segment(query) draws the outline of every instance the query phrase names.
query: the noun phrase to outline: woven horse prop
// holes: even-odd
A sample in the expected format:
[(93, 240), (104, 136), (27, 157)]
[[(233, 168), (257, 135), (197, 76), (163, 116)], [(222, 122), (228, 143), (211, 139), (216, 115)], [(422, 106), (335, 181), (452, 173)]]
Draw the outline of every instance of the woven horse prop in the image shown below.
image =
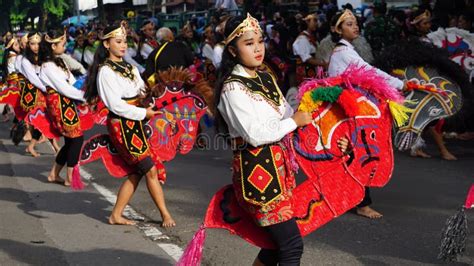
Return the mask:
[(462, 106), (462, 95), (460, 87), (455, 82), (440, 74), (438, 70), (428, 67), (416, 67), (410, 66), (402, 70), (398, 69), (393, 71), (394, 74), (407, 81), (408, 89), (405, 93), (406, 100), (410, 100), (408, 106), (415, 110), (409, 116), (408, 123), (398, 128), (395, 138), (395, 145), (400, 150), (408, 150), (417, 141), (426, 126), (431, 122), (440, 119), (452, 116), (460, 110)]
[[(292, 210), (302, 236), (306, 236), (326, 223), (348, 211), (362, 201), (366, 186), (383, 186), (389, 181), (393, 167), (393, 156), (391, 139), (392, 119), (389, 103), (395, 101), (400, 105), (404, 100), (398, 92), (389, 88), (384, 79), (377, 76), (375, 71), (351, 66), (343, 75), (333, 78), (306, 81), (300, 88), (298, 95), (301, 101), (298, 109), (312, 112), (313, 123), (286, 136), (283, 142), (294, 158), (288, 163), (294, 171), (298, 164), (308, 178), (292, 191)], [(188, 246), (177, 265), (198, 265), (205, 236), (204, 228), (223, 228), (241, 237), (250, 243), (263, 248), (275, 248), (274, 244), (265, 230), (257, 225), (239, 205), (235, 196), (233, 186), (227, 185), (219, 190), (211, 200), (202, 226)], [(350, 151), (345, 155), (338, 149), (336, 141), (342, 137), (347, 137), (351, 143)]]
[(425, 127), (431, 122), (442, 118), (446, 121), (444, 128), (457, 131), (456, 127), (465, 124), (464, 117), (468, 117), (474, 110), (468, 105), (462, 105), (472, 94), (472, 87), (466, 74), (459, 65), (449, 59), (449, 54), (445, 50), (417, 40), (412, 40), (407, 42), (402, 42), (387, 48), (383, 54), (377, 59), (376, 65), (387, 73), (391, 73), (408, 82), (405, 96), (412, 101), (407, 101), (408, 107), (413, 108), (414, 112), (410, 114), (408, 123), (399, 127), (394, 142), (398, 149), (405, 150), (413, 147)]
[(472, 78), (474, 74), (474, 57), (473, 53), (474, 49), (474, 34), (466, 30), (460, 29), (456, 27), (448, 28), (445, 29), (440, 27), (437, 31), (429, 33), (427, 36), (433, 43), (436, 46), (447, 50), (449, 54), (449, 58), (453, 61), (460, 65), (463, 70)]
[[(187, 69), (177, 68), (173, 68), (169, 70), (156, 73), (155, 85), (147, 89), (141, 101), (143, 106), (152, 106), (161, 112), (143, 124), (145, 135), (150, 146), (151, 156), (157, 167), (160, 181), (164, 182), (166, 178), (163, 162), (172, 160), (178, 153), (185, 154), (192, 150), (196, 136), (200, 119), (207, 110), (207, 106), (210, 101), (212, 92), (206, 81), (202, 80), (196, 82), (192, 81), (193, 76)], [(112, 143), (108, 134), (100, 134), (92, 137), (84, 143), (81, 154), (80, 163), (82, 165), (101, 159), (110, 175), (119, 178), (127, 176), (134, 171), (119, 155)]]

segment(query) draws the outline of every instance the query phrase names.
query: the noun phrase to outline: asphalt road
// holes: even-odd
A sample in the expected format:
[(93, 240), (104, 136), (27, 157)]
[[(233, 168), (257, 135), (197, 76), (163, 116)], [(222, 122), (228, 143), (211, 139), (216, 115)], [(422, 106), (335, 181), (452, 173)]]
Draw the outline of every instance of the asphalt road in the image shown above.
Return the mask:
[[(2, 189), (14, 190), (18, 196), (13, 200), (5, 200), (5, 190), (0, 195), (0, 209), (7, 203), (16, 202), (16, 206), (8, 206), (13, 213), (17, 207), (28, 219), (39, 219), (28, 213), (28, 202), (34, 205), (29, 208), (38, 209), (66, 219), (79, 215), (84, 223), (75, 232), (88, 232), (90, 225), (95, 228), (91, 237), (83, 236), (80, 248), (70, 247), (66, 241), (56, 241), (67, 229), (63, 225), (55, 229), (54, 224), (47, 226), (46, 234), (55, 240), (49, 249), (34, 249), (37, 253), (58, 258), (57, 264), (107, 264), (111, 262), (122, 264), (171, 265), (174, 261), (158, 247), (156, 243), (173, 243), (183, 248), (202, 222), (209, 200), (219, 188), (231, 182), (230, 161), (231, 152), (227, 150), (195, 150), (166, 164), (168, 180), (164, 188), (168, 206), (178, 225), (172, 229), (159, 229), (170, 238), (151, 241), (134, 227), (106, 225), (106, 218), (110, 213), (110, 203), (106, 202), (96, 189), (90, 185), (83, 192), (73, 192), (59, 186), (45, 183), (46, 175), (53, 158), (51, 152), (38, 159), (24, 156), (22, 143), (19, 147), (12, 146), (7, 139), (6, 126), (0, 126), (0, 135), (11, 161), (13, 173), (32, 180), (31, 182), (19, 181), (20, 185), (1, 183)], [(336, 219), (304, 239), (305, 247), (302, 265), (429, 265), (442, 263), (436, 259), (440, 238), (440, 233), (446, 219), (457, 211), (463, 202), (469, 187), (474, 181), (474, 142), (448, 141), (448, 146), (460, 160), (453, 162), (443, 161), (428, 139), (428, 149), (435, 157), (431, 159), (417, 159), (401, 153), (395, 153), (395, 168), (392, 179), (386, 187), (372, 190), (373, 206), (385, 215), (381, 220), (371, 220), (348, 213)], [(223, 230), (208, 229), (202, 265), (250, 265), (258, 252), (257, 248)], [(131, 201), (131, 206), (145, 217), (145, 222), (158, 227), (161, 218), (150, 197), (143, 181)], [(99, 161), (82, 167), (91, 174), (94, 182), (115, 193), (122, 182), (109, 176)], [(22, 258), (24, 254), (17, 254), (8, 248), (12, 243), (22, 245), (21, 239), (15, 239), (14, 234), (8, 234), (0, 240), (0, 264), (2, 264), (2, 253), (6, 253), (12, 261), (29, 264), (37, 263)], [(457, 265), (474, 265), (474, 233), (468, 238), (468, 249)], [(30, 189), (45, 197), (41, 203), (31, 202), (31, 195), (21, 195), (24, 189)], [(42, 226), (28, 228), (32, 232), (44, 230), (48, 218), (41, 218)], [(474, 210), (467, 211), (470, 228), (474, 228)], [(27, 225), (19, 223), (8, 226), (21, 230)], [(60, 189), (60, 193), (50, 194), (44, 191)], [(112, 245), (117, 241), (121, 246), (128, 246), (130, 250)], [(95, 128), (88, 136), (98, 133)], [(61, 201), (60, 207), (52, 207)], [(34, 247), (31, 243), (23, 248)], [(43, 144), (42, 149), (50, 149)], [(5, 175), (2, 167), (0, 175)], [(104, 241), (110, 237), (113, 241)], [(111, 255), (113, 259), (103, 254)]]

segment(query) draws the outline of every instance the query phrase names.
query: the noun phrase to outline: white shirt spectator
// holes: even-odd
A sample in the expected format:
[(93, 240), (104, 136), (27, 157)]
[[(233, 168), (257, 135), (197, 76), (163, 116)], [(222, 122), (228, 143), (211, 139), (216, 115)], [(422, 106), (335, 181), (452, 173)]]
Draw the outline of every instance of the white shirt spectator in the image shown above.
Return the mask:
[[(305, 62), (309, 59), (313, 57), (313, 56), (316, 52), (316, 47), (313, 45), (305, 34), (300, 34), (294, 42), (292, 46), (294, 55), (295, 55), (299, 56), (302, 61)], [(309, 34), (305, 30), (304, 33)]]

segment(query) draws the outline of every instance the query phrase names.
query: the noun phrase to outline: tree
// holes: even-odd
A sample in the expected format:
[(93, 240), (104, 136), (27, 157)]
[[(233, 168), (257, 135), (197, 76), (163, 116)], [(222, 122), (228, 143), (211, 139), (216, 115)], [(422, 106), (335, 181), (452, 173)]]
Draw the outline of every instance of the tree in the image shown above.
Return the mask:
[[(24, 1), (18, 0), (10, 0), (8, 1), (2, 1), (2, 6), (10, 6), (9, 12), (9, 16), (11, 24), (23, 24), (28, 17), (35, 18), (33, 17), (39, 16), (40, 18), (39, 24), (41, 30), (45, 30), (47, 23), (50, 18), (50, 15), (52, 15), (57, 19), (61, 19), (71, 6), (72, 8), (72, 0), (28, 0)], [(6, 5), (3, 5), (3, 2), (10, 2)]]

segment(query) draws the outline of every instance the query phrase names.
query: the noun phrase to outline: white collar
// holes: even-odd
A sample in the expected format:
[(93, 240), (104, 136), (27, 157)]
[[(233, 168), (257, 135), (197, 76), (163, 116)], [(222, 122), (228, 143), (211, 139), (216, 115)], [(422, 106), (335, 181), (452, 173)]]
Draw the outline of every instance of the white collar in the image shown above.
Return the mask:
[(232, 72), (232, 74), (240, 76), (247, 78), (252, 78), (252, 76), (251, 76), (246, 72), (244, 67), (240, 64), (236, 64)]
[(345, 45), (349, 48), (354, 49), (354, 46), (348, 41), (344, 39), (342, 39), (338, 42), (343, 44)]

